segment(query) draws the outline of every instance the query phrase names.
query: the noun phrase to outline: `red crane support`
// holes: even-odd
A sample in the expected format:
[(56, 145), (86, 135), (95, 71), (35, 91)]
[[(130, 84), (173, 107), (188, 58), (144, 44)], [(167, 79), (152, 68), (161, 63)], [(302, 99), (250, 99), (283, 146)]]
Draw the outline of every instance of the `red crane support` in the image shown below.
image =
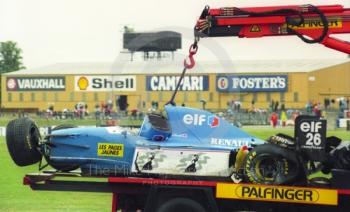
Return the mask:
[(212, 9), (207, 6), (203, 11), (195, 27), (195, 33), (196, 37), (209, 37), (236, 36), (242, 38), (254, 38), (268, 36), (277, 36), (296, 35), (304, 41), (308, 43), (320, 43), (328, 47), (345, 53), (350, 54), (350, 43), (330, 36), (334, 34), (339, 34), (350, 33), (350, 8), (345, 8), (341, 5), (326, 5), (322, 6), (304, 5), (291, 5), (289, 6), (255, 7), (240, 8), (234, 7), (228, 7)]

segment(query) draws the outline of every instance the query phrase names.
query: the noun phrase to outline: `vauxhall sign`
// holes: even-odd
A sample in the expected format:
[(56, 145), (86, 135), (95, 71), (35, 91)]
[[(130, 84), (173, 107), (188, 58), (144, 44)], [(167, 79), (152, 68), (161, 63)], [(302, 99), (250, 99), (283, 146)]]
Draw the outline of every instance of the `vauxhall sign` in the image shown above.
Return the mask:
[(233, 75), (231, 76), (217, 76), (216, 81), (216, 87), (218, 92), (280, 92), (287, 91), (288, 87), (288, 75)]
[[(146, 90), (149, 91), (171, 91), (175, 90), (177, 83), (178, 82), (180, 77), (178, 76), (147, 76), (146, 79)], [(209, 87), (209, 80), (207, 75), (203, 75), (199, 76), (186, 76), (184, 77), (180, 86), (179, 90), (186, 91), (207, 91)]]
[(65, 77), (7, 77), (6, 84), (7, 91), (64, 91), (66, 87)]

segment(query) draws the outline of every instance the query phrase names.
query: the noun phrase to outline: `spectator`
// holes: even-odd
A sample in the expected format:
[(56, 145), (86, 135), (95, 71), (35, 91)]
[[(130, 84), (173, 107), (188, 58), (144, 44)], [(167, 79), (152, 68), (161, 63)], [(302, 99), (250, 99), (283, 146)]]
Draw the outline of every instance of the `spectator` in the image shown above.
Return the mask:
[(95, 108), (95, 117), (96, 119), (100, 119), (101, 117), (101, 109), (98, 103), (97, 105), (96, 103)]
[(274, 111), (274, 108), (275, 104), (274, 100), (272, 100), (269, 106), (269, 108), (270, 112)]
[(325, 109), (328, 109), (330, 105), (330, 99), (326, 98), (325, 97), (324, 102)]
[(133, 119), (136, 119), (137, 117), (138, 110), (137, 109), (133, 109), (132, 111), (131, 109), (131, 115)]
[(312, 112), (312, 106), (311, 101), (308, 101), (308, 102), (305, 107), (307, 114), (311, 114)]
[(313, 109), (313, 112), (315, 116), (320, 117), (321, 117), (321, 113), (322, 113), (319, 102), (318, 104), (315, 105)]
[(274, 112), (277, 112), (278, 110), (279, 103), (280, 102), (276, 101), (274, 107)]
[(285, 127), (286, 125), (286, 123), (288, 119), (287, 115), (284, 109), (283, 111), (282, 109), (281, 116), (282, 127)]
[(271, 115), (270, 121), (273, 128), (276, 128), (278, 121), (278, 117), (277, 113), (273, 112)]
[(286, 104), (282, 103), (281, 108), (282, 111), (285, 111), (285, 105)]
[(238, 113), (239, 111), (240, 113), (240, 110), (242, 103), (238, 100), (236, 100), (235, 103), (235, 107)]

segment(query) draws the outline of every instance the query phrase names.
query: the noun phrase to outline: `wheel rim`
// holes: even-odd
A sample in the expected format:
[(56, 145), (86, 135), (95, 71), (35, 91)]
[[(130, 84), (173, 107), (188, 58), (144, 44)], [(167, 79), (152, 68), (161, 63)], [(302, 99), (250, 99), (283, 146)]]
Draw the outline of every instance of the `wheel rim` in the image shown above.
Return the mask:
[(30, 130), (30, 140), (32, 145), (34, 145), (34, 148), (37, 148), (39, 144), (40, 136), (40, 134), (38, 130), (35, 126), (32, 126)]
[(274, 181), (279, 173), (281, 169), (280, 164), (278, 159), (270, 155), (262, 155), (260, 160), (256, 163), (255, 168), (257, 175), (258, 178), (265, 181)]

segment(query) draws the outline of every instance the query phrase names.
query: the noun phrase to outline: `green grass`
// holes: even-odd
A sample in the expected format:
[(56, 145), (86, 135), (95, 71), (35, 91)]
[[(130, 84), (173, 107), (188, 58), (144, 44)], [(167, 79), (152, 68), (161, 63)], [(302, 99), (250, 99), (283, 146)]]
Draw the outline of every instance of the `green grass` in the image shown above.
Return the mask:
[[(22, 178), (27, 173), (38, 172), (37, 165), (25, 167), (17, 167), (12, 161), (8, 153), (4, 137), (0, 137), (0, 211), (100, 211), (110, 211), (112, 194), (98, 193), (66, 192), (40, 191), (33, 191), (27, 186), (22, 185)], [(293, 135), (293, 128), (277, 129), (273, 129), (269, 127), (245, 127), (242, 129), (262, 139), (265, 139), (274, 134), (280, 132)], [(335, 135), (345, 140), (350, 140), (350, 133), (343, 130), (336, 130), (332, 131), (327, 131), (328, 135)]]
[(37, 165), (25, 167), (17, 167), (9, 156), (4, 137), (0, 137), (0, 211), (69, 211), (110, 211), (111, 201), (112, 197), (111, 194), (103, 193), (67, 192), (37, 191), (33, 191), (27, 186), (22, 185), (22, 178), (27, 173), (38, 172)]

